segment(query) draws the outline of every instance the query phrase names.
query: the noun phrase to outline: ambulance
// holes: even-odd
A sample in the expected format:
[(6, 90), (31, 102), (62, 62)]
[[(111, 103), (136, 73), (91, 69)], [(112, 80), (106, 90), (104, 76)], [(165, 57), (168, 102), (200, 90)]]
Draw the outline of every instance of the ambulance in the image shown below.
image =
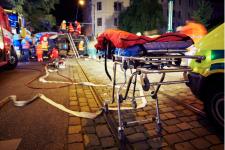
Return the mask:
[(222, 129), (224, 128), (224, 23), (210, 32), (205, 36), (197, 43), (195, 45), (195, 49), (193, 49), (195, 55), (205, 56), (205, 59), (201, 61), (192, 60), (189, 65), (193, 71), (188, 75), (189, 81), (188, 85), (194, 95), (203, 101), (205, 110), (208, 116), (214, 124), (218, 125), (219, 128)]

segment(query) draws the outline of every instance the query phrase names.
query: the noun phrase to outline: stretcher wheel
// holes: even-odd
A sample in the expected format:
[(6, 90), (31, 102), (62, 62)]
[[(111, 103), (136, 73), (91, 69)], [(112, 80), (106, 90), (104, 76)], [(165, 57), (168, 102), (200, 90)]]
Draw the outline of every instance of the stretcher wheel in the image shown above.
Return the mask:
[(108, 103), (106, 102), (104, 102), (104, 112), (107, 114), (109, 111), (108, 107)]
[(125, 135), (124, 130), (119, 130), (118, 133), (118, 138), (122, 146), (123, 145), (125, 144)]
[(135, 110), (137, 108), (137, 104), (135, 100), (133, 98), (132, 102), (132, 106)]
[(150, 82), (148, 78), (146, 76), (143, 80), (143, 82), (142, 87), (144, 91), (148, 91), (150, 88)]

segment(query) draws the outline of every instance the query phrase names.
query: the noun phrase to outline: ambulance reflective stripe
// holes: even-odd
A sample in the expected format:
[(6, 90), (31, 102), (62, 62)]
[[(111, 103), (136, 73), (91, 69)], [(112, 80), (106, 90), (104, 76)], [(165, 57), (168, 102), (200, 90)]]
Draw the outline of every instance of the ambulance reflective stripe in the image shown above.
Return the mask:
[(216, 70), (220, 69), (224, 70), (224, 63), (214, 63), (216, 64), (212, 64), (210, 67), (211, 72), (212, 70)]
[(224, 50), (212, 50), (211, 53), (211, 60), (221, 59), (224, 58)]

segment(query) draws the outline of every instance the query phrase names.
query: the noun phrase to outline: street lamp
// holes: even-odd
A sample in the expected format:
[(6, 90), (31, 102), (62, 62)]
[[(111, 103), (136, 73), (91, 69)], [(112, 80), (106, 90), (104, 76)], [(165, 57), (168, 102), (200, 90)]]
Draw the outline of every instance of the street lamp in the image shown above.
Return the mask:
[(173, 18), (173, 1), (175, 0), (169, 0), (168, 3), (168, 25), (167, 32), (172, 32), (173, 30), (172, 24)]
[(84, 0), (79, 0), (78, 3), (77, 7), (76, 16), (75, 20), (77, 21), (77, 17), (79, 8), (79, 5), (83, 6), (85, 4)]
[[(91, 17), (92, 23), (91, 21), (93, 34), (95, 37), (95, 4), (92, 3), (92, 1), (89, 5), (92, 7), (93, 5), (93, 11), (92, 9), (93, 13), (93, 20)], [(78, 3), (78, 4), (82, 6), (85, 5), (85, 1), (83, 0), (79, 0)], [(92, 13), (92, 12), (91, 11), (91, 13)], [(76, 18), (77, 18), (77, 17), (76, 16)]]

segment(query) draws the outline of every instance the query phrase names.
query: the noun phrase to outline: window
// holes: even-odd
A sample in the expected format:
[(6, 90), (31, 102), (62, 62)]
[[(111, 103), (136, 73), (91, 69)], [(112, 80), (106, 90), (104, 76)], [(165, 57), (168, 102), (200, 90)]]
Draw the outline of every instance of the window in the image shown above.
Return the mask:
[(181, 0), (179, 0), (179, 5), (181, 5)]
[(97, 18), (97, 26), (102, 26), (102, 18)]
[(122, 9), (122, 3), (120, 2), (114, 2), (114, 11), (121, 11)]
[(118, 26), (118, 18), (114, 18), (114, 26)]
[(102, 2), (97, 2), (97, 10), (102, 10)]

